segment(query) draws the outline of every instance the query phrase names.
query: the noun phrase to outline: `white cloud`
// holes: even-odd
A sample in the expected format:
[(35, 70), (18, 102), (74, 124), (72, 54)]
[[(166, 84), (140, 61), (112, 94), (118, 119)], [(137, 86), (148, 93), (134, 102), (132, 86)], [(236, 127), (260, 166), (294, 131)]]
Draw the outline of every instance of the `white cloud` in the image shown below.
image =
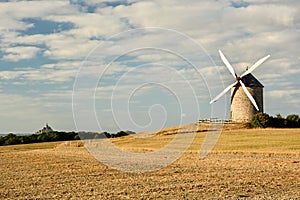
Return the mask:
[(61, 39), (47, 40), (46, 44), (48, 48), (44, 53), (45, 56), (50, 58), (59, 60), (64, 59), (75, 59), (79, 60), (82, 59), (95, 47), (98, 42), (70, 37), (65, 37), (63, 36), (59, 38)]
[(117, 16), (92, 13), (77, 13), (79, 14), (69, 15), (65, 15), (61, 16), (59, 15), (51, 16), (47, 17), (47, 19), (59, 22), (66, 22), (71, 23), (75, 25), (75, 28), (67, 32), (67, 34), (72, 35), (73, 35), (77, 38), (82, 38), (82, 37), (86, 38), (97, 37), (108, 37), (119, 32), (123, 30), (125, 30), (126, 26)]
[[(214, 20), (211, 18), (206, 18), (207, 14), (211, 11), (215, 13), (223, 4), (208, 1), (204, 2), (198, 1), (190, 1), (188, 4), (180, 2), (168, 1), (142, 1), (133, 4), (129, 6), (120, 6), (112, 8), (112, 12), (123, 17), (127, 17), (130, 23), (138, 26), (147, 27), (153, 27), (174, 28), (180, 31), (186, 31), (193, 30), (197, 27), (201, 27), (202, 23), (212, 21)], [(205, 25), (209, 25), (208, 23)]]
[(76, 72), (76, 70), (33, 70), (23, 74), (23, 78), (24, 78), (30, 81), (43, 81), (44, 84), (48, 83), (48, 84), (52, 83), (61, 82), (66, 82), (68, 81), (75, 76)]
[(51, 1), (47, 0), (43, 0), (39, 1), (23, 1), (1, 2), (0, 5), (0, 33), (2, 36), (1, 40), (3, 40), (9, 43), (14, 42), (13, 39), (15, 37), (11, 37), (12, 34), (19, 35), (18, 31), (25, 30), (33, 26), (33, 24), (24, 22), (24, 19), (35, 18), (42, 19), (49, 16), (58, 14), (63, 15), (73, 13), (77, 11), (77, 7), (71, 6), (67, 1), (55, 0)]
[(30, 68), (22, 70), (14, 71), (0, 71), (0, 79), (9, 80), (14, 80), (19, 79), (23, 81), (29, 81), (27, 82), (36, 81), (43, 81), (43, 84), (49, 84), (63, 82), (67, 82), (74, 79), (79, 68), (81, 63), (79, 62), (60, 62), (62, 63), (52, 64), (47, 64), (43, 65), (38, 69), (34, 68)]
[[(25, 84), (29, 82), (41, 81), (49, 86), (48, 90), (51, 90), (51, 83), (62, 84), (69, 83), (76, 74), (81, 61), (92, 49), (98, 45), (100, 40), (104, 41), (97, 55), (107, 61), (86, 63), (90, 66), (82, 71), (85, 77), (97, 78), (109, 59), (125, 54), (124, 60), (120, 59), (113, 64), (105, 74), (113, 80), (118, 79), (118, 75), (131, 69), (130, 64), (157, 63), (171, 67), (177, 70), (177, 76), (183, 75), (196, 87), (203, 89), (202, 83), (192, 69), (180, 69), (178, 65), (187, 66), (183, 61), (179, 62), (177, 57), (162, 51), (148, 53), (144, 51), (130, 52), (131, 48), (142, 47), (161, 47), (181, 53), (199, 65), (200, 73), (208, 80), (209, 88), (213, 89), (212, 94), (217, 93), (222, 89), (222, 80), (226, 85), (232, 81), (232, 77), (220, 59), (217, 50), (221, 48), (238, 73), (265, 55), (271, 54), (271, 58), (259, 68), (253, 71), (257, 78), (265, 85), (267, 109), (276, 109), (275, 103), (288, 102), (289, 108), (282, 107), (281, 110), (297, 108), (296, 100), (299, 96), (299, 55), (300, 37), (299, 33), (300, 21), (300, 11), (299, 2), (295, 0), (287, 1), (271, 0), (273, 1), (248, 0), (249, 5), (241, 8), (234, 8), (231, 4), (240, 2), (227, 0), (215, 1), (203, 1), (193, 0), (188, 2), (168, 0), (128, 1), (118, 6), (105, 6), (105, 1), (85, 0), (87, 4), (98, 6), (93, 13), (86, 13), (87, 7), (82, 8), (79, 4), (61, 1), (40, 0), (42, 1), (17, 1), (0, 3), (0, 36), (2, 60), (16, 62), (26, 59), (35, 58), (40, 55), (52, 59), (54, 64), (47, 64), (34, 68), (21, 68), (12, 70), (1, 70), (0, 77), (7, 84)], [(197, 54), (198, 50), (181, 38), (166, 34), (137, 34), (114, 40), (106, 40), (111, 36), (134, 27), (138, 28), (149, 27), (157, 27), (173, 29), (186, 34), (202, 45), (215, 62), (219, 71), (217, 72), (204, 53)], [(133, 84), (141, 80), (148, 80), (161, 81), (170, 78), (170, 84), (184, 91), (184, 79), (176, 79), (176, 75), (154, 67), (149, 68), (147, 72), (128, 74), (127, 79), (123, 81), (124, 85), (120, 86), (120, 92), (128, 91), (127, 84)], [(67, 30), (45, 35), (41, 34), (27, 35), (26, 30), (35, 25), (24, 20), (29, 18), (71, 23), (73, 27)], [(69, 96), (57, 91), (43, 96), (44, 100), (53, 98), (62, 99)], [(109, 90), (97, 92), (105, 96)], [(47, 102), (49, 106), (55, 107), (56, 103)], [(30, 99), (24, 99), (24, 103), (30, 104)], [(132, 60), (127, 60), (126, 56), (132, 56)], [(33, 110), (32, 114), (40, 114)], [(5, 86), (0, 88), (5, 91)], [(18, 108), (8, 107), (13, 110)]]
[(70, 5), (68, 1), (62, 0), (51, 0), (53, 1), (45, 0), (40, 0), (36, 1), (21, 1), (3, 2), (0, 4), (1, 8), (0, 15), (3, 17), (8, 18), (12, 18), (18, 20), (26, 18), (40, 18), (53, 14), (66, 14), (74, 12), (77, 8)]
[(30, 59), (35, 57), (40, 50), (39, 48), (31, 46), (16, 46), (18, 47), (13, 47), (5, 48), (4, 51), (5, 55), (1, 58), (4, 60), (15, 62), (25, 59)]
[(23, 73), (22, 71), (1, 71), (0, 74), (0, 78), (6, 80), (10, 80), (15, 79), (21, 76)]
[(295, 95), (299, 96), (300, 95), (300, 91), (298, 90), (275, 90), (268, 92), (268, 95), (272, 98), (276, 98), (289, 97), (293, 97)]
[(33, 133), (42, 127), (47, 122), (55, 128), (55, 130), (74, 130), (74, 126), (72, 118), (71, 107), (71, 103), (63, 101), (55, 102), (55, 98), (53, 99), (44, 99), (37, 96), (32, 96), (30, 97), (17, 94), (10, 94), (0, 93), (1, 102), (0, 106), (1, 114), (0, 112), (1, 124), (1, 133), (15, 132), (16, 133)]
[[(293, 31), (299, 10), (291, 4), (271, 2), (267, 4), (257, 5), (250, 5), (246, 8), (233, 8), (228, 1), (206, 2), (192, 1), (188, 4), (182, 5), (182, 2), (166, 1), (158, 1), (136, 2), (128, 6), (122, 5), (115, 7), (105, 7), (100, 8), (94, 13), (81, 13), (76, 5), (69, 5), (65, 2), (59, 1), (47, 10), (48, 15), (41, 12), (33, 12), (32, 16), (40, 16), (45, 19), (63, 22), (70, 22), (76, 26), (72, 29), (58, 34), (53, 34), (49, 36), (40, 35), (26, 36), (19, 36), (16, 42), (31, 43), (40, 43), (45, 44), (49, 49), (45, 51), (45, 55), (55, 59), (79, 59), (90, 51), (98, 43), (89, 41), (91, 37), (105, 38), (124, 30), (127, 30), (130, 26), (141, 27), (147, 27), (151, 26), (175, 29), (188, 34), (201, 43), (213, 54), (217, 48), (225, 49), (227, 52), (234, 51), (233, 58), (241, 58), (241, 56), (251, 56), (254, 60), (259, 54), (263, 55), (270, 47), (278, 49), (282, 45), (288, 43), (296, 48), (295, 41), (299, 41), (298, 34)], [(28, 9), (19, 11), (22, 12), (14, 17), (24, 17), (29, 13)], [(42, 11), (47, 1), (42, 1)], [(54, 11), (59, 6), (63, 7), (58, 11)], [(290, 29), (289, 33), (286, 31), (282, 32), (283, 29)], [(240, 56), (241, 49), (245, 54)], [(157, 42), (163, 42), (162, 38)], [(34, 7), (38, 4), (35, 1)], [(294, 37), (290, 36), (294, 33)], [(285, 40), (289, 37), (289, 41)]]
[(266, 91), (266, 96), (265, 98), (267, 103), (265, 103), (268, 111), (266, 111), (272, 115), (274, 115), (280, 113), (284, 115), (286, 115), (294, 113), (299, 114), (298, 111), (300, 108), (300, 91), (296, 89), (290, 90), (292, 89), (286, 89), (282, 88), (284, 89), (277, 89), (270, 91)]

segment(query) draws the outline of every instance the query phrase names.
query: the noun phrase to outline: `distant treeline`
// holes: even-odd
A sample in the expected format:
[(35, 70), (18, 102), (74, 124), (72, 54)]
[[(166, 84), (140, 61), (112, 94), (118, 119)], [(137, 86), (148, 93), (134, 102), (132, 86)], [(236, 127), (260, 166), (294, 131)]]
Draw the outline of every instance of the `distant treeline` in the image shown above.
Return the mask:
[(72, 132), (62, 132), (55, 131), (51, 132), (39, 134), (23, 135), (22, 136), (11, 133), (5, 136), (0, 136), (0, 146), (7, 145), (23, 144), (36, 143), (44, 142), (61, 141), (77, 140), (82, 139), (88, 139), (107, 138), (114, 138), (129, 135), (135, 133), (130, 131), (126, 132), (122, 131), (115, 133), (117, 134), (113, 134), (106, 132), (101, 133), (87, 132), (78, 132), (80, 133)]
[(279, 114), (278, 114), (274, 117), (269, 115), (266, 113), (257, 113), (252, 119), (250, 123), (252, 128), (265, 128), (269, 127), (276, 128), (300, 128), (300, 120), (299, 115), (293, 114), (288, 115), (286, 118), (283, 117)]

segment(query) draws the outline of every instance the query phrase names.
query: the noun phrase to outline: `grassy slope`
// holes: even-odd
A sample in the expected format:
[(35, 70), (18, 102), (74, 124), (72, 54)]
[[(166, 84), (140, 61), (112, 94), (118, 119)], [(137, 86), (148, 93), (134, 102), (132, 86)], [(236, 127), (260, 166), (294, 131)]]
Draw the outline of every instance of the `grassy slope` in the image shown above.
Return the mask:
[(280, 152), (300, 152), (300, 129), (248, 129), (244, 130), (237, 130), (227, 131), (223, 132), (221, 136), (217, 146), (216, 145), (216, 150), (227, 150), (232, 151), (230, 150), (243, 151), (257, 151)]
[[(244, 152), (289, 153), (300, 155), (300, 129), (232, 129), (225, 128), (222, 133), (213, 151), (216, 152)], [(160, 131), (160, 134), (151, 137), (143, 138), (137, 138), (133, 135), (125, 137), (110, 139), (113, 143), (123, 149), (131, 151), (140, 152), (154, 151), (162, 147), (174, 138), (176, 131), (172, 133), (172, 128), (168, 128), (167, 131)], [(23, 151), (39, 149), (49, 149), (54, 148), (65, 142), (48, 142), (46, 143), (40, 143), (4, 146), (0, 146), (0, 153), (6, 152)], [(189, 149), (190, 152), (198, 152), (205, 136), (207, 132), (198, 132), (192, 144)]]
[[(235, 130), (224, 130), (221, 135), (218, 142), (214, 148), (214, 152), (241, 152), (282, 153), (290, 153), (300, 155), (300, 129), (237, 129)], [(153, 151), (162, 147), (175, 137), (169, 131), (167, 135), (161, 134), (154, 136), (156, 137), (144, 138), (133, 138), (133, 136), (114, 139), (113, 143), (122, 148), (131, 151)], [(189, 149), (190, 152), (196, 152), (199, 150), (205, 136), (207, 132), (198, 132), (192, 144)]]

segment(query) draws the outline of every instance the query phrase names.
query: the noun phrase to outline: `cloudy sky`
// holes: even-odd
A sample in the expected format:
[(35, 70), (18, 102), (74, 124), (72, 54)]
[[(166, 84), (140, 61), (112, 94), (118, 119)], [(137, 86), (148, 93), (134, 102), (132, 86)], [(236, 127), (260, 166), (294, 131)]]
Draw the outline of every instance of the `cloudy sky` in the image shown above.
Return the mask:
[(226, 118), (229, 108), (229, 96), (225, 96), (211, 108), (209, 101), (234, 80), (223, 64), (218, 54), (218, 49), (222, 50), (238, 73), (242, 73), (245, 68), (270, 53), (270, 59), (252, 73), (265, 85), (264, 92), (265, 112), (273, 115), (280, 113), (284, 116), (291, 113), (300, 113), (300, 58), (299, 54), (300, 38), (300, 1), (258, 0), (200, 0), (181, 1), (167, 0), (123, 0), (113, 1), (91, 0), (33, 0), (27, 1), (8, 0), (0, 2), (0, 133), (13, 132), (33, 132), (40, 128), (47, 122), (57, 130), (76, 130), (75, 123), (79, 129), (102, 131), (116, 131), (120, 129), (128, 129), (139, 131), (154, 129), (184, 123), (193, 123), (199, 118), (219, 117)]

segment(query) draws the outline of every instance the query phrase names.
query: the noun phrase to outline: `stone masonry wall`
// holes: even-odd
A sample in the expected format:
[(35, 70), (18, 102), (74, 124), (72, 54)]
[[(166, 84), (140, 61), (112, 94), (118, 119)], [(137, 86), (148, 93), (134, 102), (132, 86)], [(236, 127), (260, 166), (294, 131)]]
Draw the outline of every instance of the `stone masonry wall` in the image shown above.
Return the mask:
[(230, 112), (231, 120), (237, 122), (249, 122), (255, 114), (259, 112), (263, 112), (263, 88), (259, 87), (247, 87), (248, 90), (255, 100), (258, 106), (259, 110), (260, 111), (257, 111), (243, 90), (241, 86), (237, 86), (239, 87), (233, 87), (231, 90), (231, 107)]

